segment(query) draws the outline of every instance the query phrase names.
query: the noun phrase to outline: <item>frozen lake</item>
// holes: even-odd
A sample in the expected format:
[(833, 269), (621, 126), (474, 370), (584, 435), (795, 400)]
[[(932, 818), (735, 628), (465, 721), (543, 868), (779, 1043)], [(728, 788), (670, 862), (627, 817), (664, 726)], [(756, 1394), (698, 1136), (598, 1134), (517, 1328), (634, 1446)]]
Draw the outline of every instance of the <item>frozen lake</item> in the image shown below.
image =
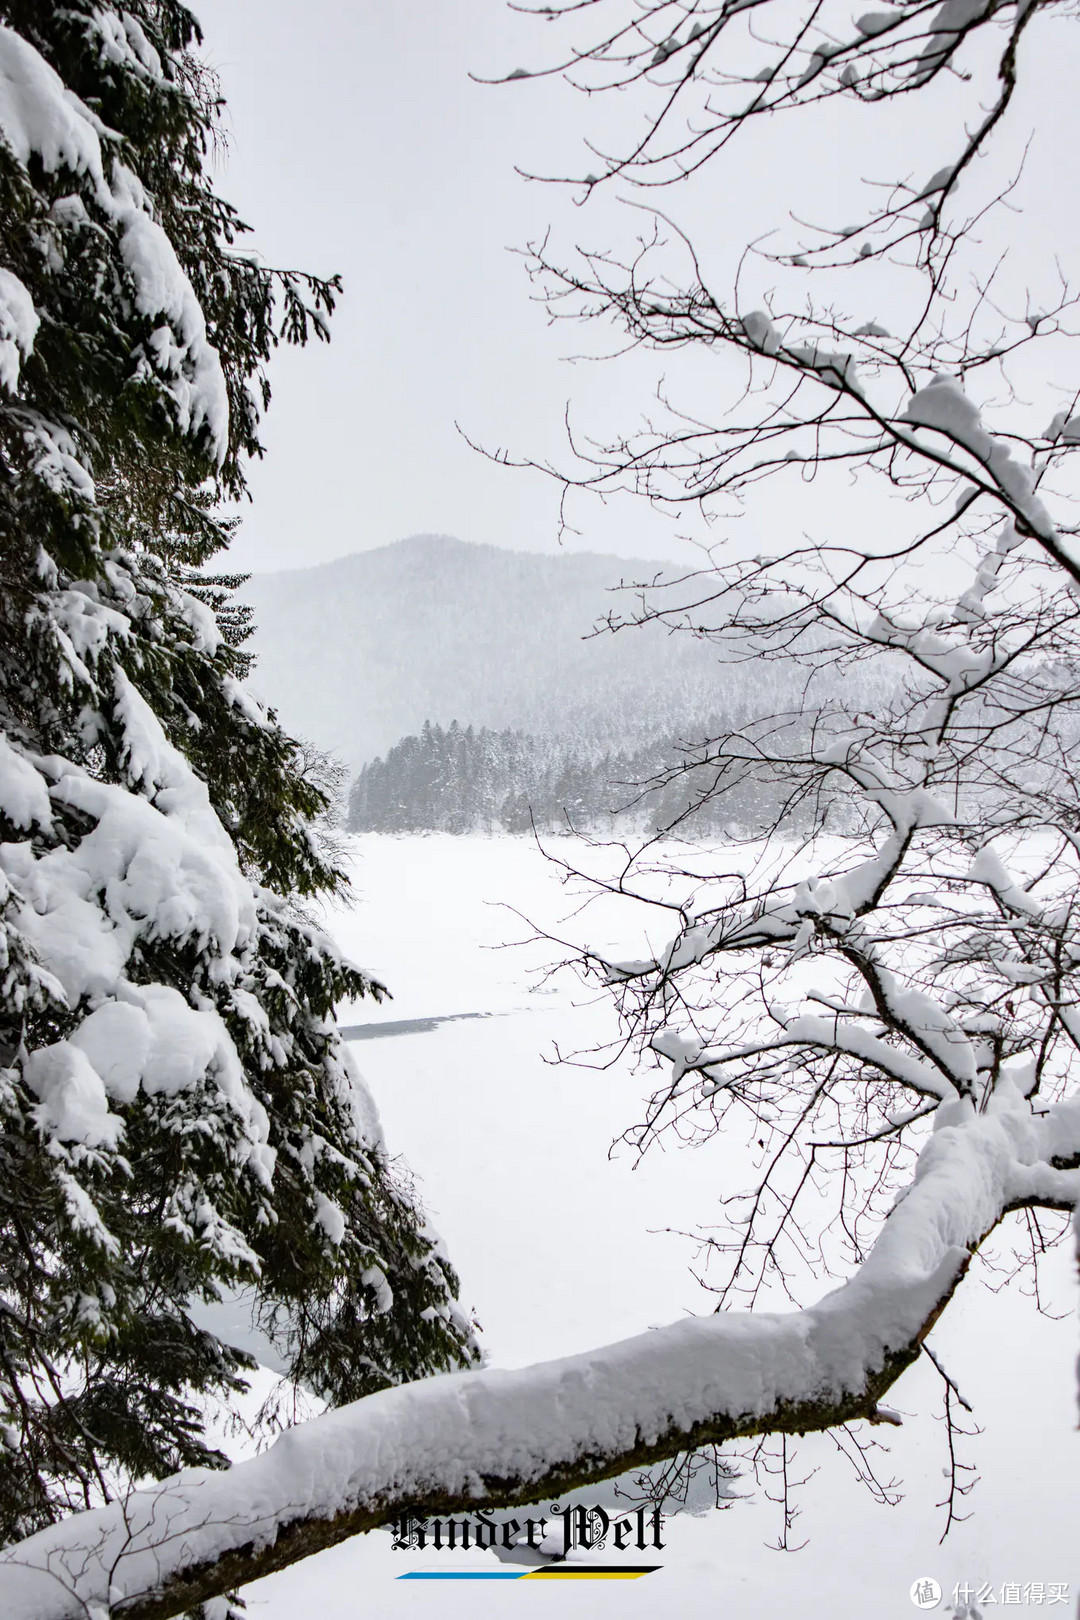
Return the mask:
[[(586, 1067), (555, 1062), (555, 1054), (600, 1048), (617, 1034), (612, 1009), (568, 975), (543, 976), (556, 947), (529, 938), (519, 912), (561, 939), (610, 943), (625, 925), (611, 902), (585, 911), (529, 839), (432, 837), (356, 839), (356, 901), (330, 920), (346, 952), (389, 984), (394, 1000), (342, 1008), (341, 1023), (364, 1028), (355, 1052), (381, 1111), (390, 1150), (403, 1154), (462, 1279), (462, 1302), (476, 1311), (493, 1364), (514, 1367), (586, 1349), (713, 1306), (692, 1272), (699, 1245), (683, 1234), (717, 1221), (719, 1197), (742, 1184), (741, 1143), (713, 1141), (696, 1150), (654, 1149), (640, 1162), (611, 1144), (636, 1120), (649, 1085), (626, 1055), (605, 1054)], [(1068, 1256), (1061, 1252), (1048, 1269), (1057, 1321), (1039, 1315), (1032, 1300), (978, 1261), (930, 1340), (974, 1409), (983, 1434), (962, 1442), (961, 1458), (981, 1475), (964, 1508), (972, 1515), (939, 1546), (947, 1455), (938, 1376), (925, 1360), (904, 1374), (887, 1399), (905, 1415), (904, 1428), (867, 1430), (890, 1449), (875, 1455), (880, 1478), (902, 1480), (903, 1500), (894, 1508), (875, 1503), (827, 1435), (798, 1442), (794, 1478), (813, 1476), (797, 1493), (796, 1553), (773, 1552), (782, 1517), (748, 1473), (737, 1487), (746, 1499), (704, 1518), (668, 1521), (663, 1571), (634, 1583), (571, 1583), (556, 1600), (536, 1583), (397, 1582), (407, 1567), (445, 1567), (437, 1555), (394, 1554), (384, 1534), (349, 1543), (248, 1589), (252, 1617), (286, 1620), (315, 1609), (321, 1620), (555, 1612), (564, 1620), (591, 1614), (737, 1620), (796, 1614), (851, 1620), (916, 1614), (908, 1589), (921, 1576), (937, 1579), (949, 1604), (954, 1583), (990, 1584), (1001, 1607), (1003, 1583), (1071, 1583), (1061, 1616), (1077, 1614), (1080, 1564), (1076, 1526), (1080, 1464), (1075, 1405), (1076, 1303)], [(1005, 1223), (994, 1252), (1007, 1258), (1015, 1233)]]

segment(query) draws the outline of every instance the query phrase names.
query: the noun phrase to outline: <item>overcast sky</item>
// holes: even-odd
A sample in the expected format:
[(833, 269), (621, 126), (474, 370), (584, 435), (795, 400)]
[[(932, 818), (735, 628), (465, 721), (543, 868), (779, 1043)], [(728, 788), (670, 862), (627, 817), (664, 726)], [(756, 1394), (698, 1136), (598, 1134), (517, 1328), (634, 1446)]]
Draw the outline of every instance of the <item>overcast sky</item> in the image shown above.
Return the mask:
[[(560, 245), (626, 243), (636, 219), (612, 195), (578, 208), (566, 188), (526, 183), (514, 166), (557, 173), (588, 168), (583, 138), (641, 111), (626, 102), (587, 103), (554, 80), (491, 88), (468, 77), (539, 64), (548, 50), (543, 24), (513, 15), (497, 0), (194, 0), (227, 101), (229, 145), (220, 165), (219, 187), (256, 229), (252, 240), (268, 262), (344, 275), (345, 287), (330, 345), (282, 355), (273, 365), (274, 402), (265, 425), (266, 460), (252, 470), (253, 500), (234, 548), (236, 565), (257, 570), (300, 567), (425, 531), (529, 550), (553, 550), (559, 542), (556, 485), (541, 475), (496, 466), (468, 446), (455, 424), (486, 447), (540, 460), (560, 456), (567, 403), (580, 429), (628, 426), (647, 407), (660, 370), (651, 357), (604, 364), (568, 362), (587, 338), (568, 326), (552, 326), (531, 295), (519, 250), (551, 226)], [(784, 198), (828, 214), (852, 206), (851, 181), (864, 171), (928, 173), (952, 152), (940, 140), (958, 90), (949, 85), (912, 120), (908, 102), (878, 112), (855, 144), (833, 112), (816, 126), (804, 114), (794, 146), (785, 124), (759, 130), (735, 163), (696, 189), (657, 197), (694, 233), (723, 280), (747, 239), (776, 225), (777, 173), (785, 174)], [(1066, 247), (1078, 245), (1075, 203), (1056, 187), (1057, 155), (1076, 142), (1074, 29), (1067, 30), (1027, 77), (1010, 139), (1015, 153), (1038, 124), (1027, 168), (1023, 233), (1010, 230), (1029, 249), (1060, 226)], [(562, 536), (567, 546), (632, 556), (687, 557), (680, 535), (705, 536), (689, 516), (673, 523), (630, 500), (573, 507), (581, 535)], [(778, 523), (807, 522), (815, 497), (769, 494), (742, 523), (746, 544)], [(700, 356), (695, 387), (711, 386)]]
[[(578, 386), (579, 371), (559, 363), (571, 335), (551, 332), (544, 312), (532, 302), (521, 258), (509, 251), (543, 232), (551, 216), (569, 211), (564, 192), (522, 182), (513, 165), (566, 153), (557, 111), (579, 103), (556, 86), (485, 88), (470, 81), (469, 70), (506, 69), (524, 31), (499, 0), (366, 0), (354, 5), (335, 0), (203, 0), (196, 8), (229, 105), (229, 147), (218, 183), (256, 228), (254, 240), (267, 261), (343, 274), (346, 288), (329, 347), (283, 356), (274, 367), (275, 400), (264, 431), (269, 455), (251, 476), (255, 501), (236, 546), (237, 561), (251, 568), (297, 566), (427, 531), (508, 546), (547, 551), (557, 545), (557, 495), (548, 479), (495, 467), (467, 445), (454, 423), (487, 445), (539, 456), (557, 447), (567, 396)], [(613, 534), (610, 520), (591, 548), (652, 555), (657, 526), (641, 513), (635, 531)]]

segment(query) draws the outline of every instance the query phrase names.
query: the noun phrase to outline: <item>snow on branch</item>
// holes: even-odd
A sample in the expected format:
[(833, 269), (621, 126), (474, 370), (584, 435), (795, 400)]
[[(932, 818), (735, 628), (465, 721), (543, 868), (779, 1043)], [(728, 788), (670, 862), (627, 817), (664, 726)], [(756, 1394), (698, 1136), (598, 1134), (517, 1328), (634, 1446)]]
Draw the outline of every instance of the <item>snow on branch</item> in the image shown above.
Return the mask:
[(262, 1456), (217, 1473), (197, 1468), (28, 1538), (0, 1558), (0, 1607), (8, 1620), (83, 1620), (97, 1609), (128, 1620), (158, 1620), (407, 1511), (423, 1514), (527, 1503), (713, 1441), (770, 1431), (805, 1432), (872, 1415), (879, 1399), (912, 1360), (983, 1238), (1009, 1209), (1036, 1202), (1058, 1207), (1076, 1200), (1080, 1173), (1054, 1169), (1041, 1155), (1058, 1141), (1016, 1092), (1002, 1088), (982, 1115), (966, 1100), (942, 1107), (911, 1184), (887, 1219), (872, 1252), (849, 1280), (809, 1309), (787, 1313), (729, 1313), (688, 1320), (588, 1353), (518, 1371), (454, 1374), (385, 1391), (288, 1431)]
[[(0, 23), (0, 137), (25, 170), (35, 158), (48, 175), (66, 171), (88, 182), (88, 195), (118, 232), (121, 258), (129, 276), (138, 312), (156, 322), (142, 362), (147, 375), (157, 378), (172, 406), (179, 431), (193, 436), (205, 430), (218, 466), (224, 461), (229, 441), (229, 399), (221, 359), (208, 337), (205, 317), (194, 289), (137, 176), (110, 149), (119, 149), (120, 139), (68, 87), (35, 47), (12, 28)], [(39, 317), (22, 286), (5, 271), (0, 293), (20, 316), (15, 326), (0, 305), (0, 380), (12, 389), (18, 377), (13, 355), (4, 351), (11, 338), (26, 355), (36, 332)], [(114, 60), (136, 63), (141, 73), (160, 73), (160, 63), (133, 18), (124, 26), (116, 16), (100, 19), (105, 52)], [(66, 199), (56, 217), (76, 226), (90, 221), (79, 196)]]
[[(906, 175), (889, 185), (887, 198), (856, 225), (818, 228), (813, 245), (781, 256), (790, 264), (849, 264), (909, 245), (926, 265), (946, 259), (957, 234), (946, 218), (946, 207), (1008, 113), (1016, 88), (1018, 51), (1027, 30), (1037, 15), (1062, 9), (1050, 0), (1001, 5), (994, 0), (927, 0), (855, 14), (845, 0), (821, 0), (810, 8), (785, 6), (778, 0), (555, 0), (534, 5), (511, 0), (512, 9), (578, 29), (571, 40), (560, 27), (545, 30), (544, 42), (563, 40), (539, 67), (517, 68), (500, 76), (501, 82), (560, 76), (592, 99), (607, 91), (639, 93), (645, 131), (620, 150), (589, 141), (594, 167), (587, 173), (536, 176), (578, 187), (585, 198), (609, 182), (626, 181), (648, 188), (688, 179), (746, 136), (762, 118), (788, 115), (826, 101), (852, 103), (865, 109), (918, 94), (946, 75), (957, 85), (973, 79), (978, 87), (967, 122), (958, 121), (952, 154), (928, 179)], [(966, 47), (991, 28), (998, 48), (980, 55)]]

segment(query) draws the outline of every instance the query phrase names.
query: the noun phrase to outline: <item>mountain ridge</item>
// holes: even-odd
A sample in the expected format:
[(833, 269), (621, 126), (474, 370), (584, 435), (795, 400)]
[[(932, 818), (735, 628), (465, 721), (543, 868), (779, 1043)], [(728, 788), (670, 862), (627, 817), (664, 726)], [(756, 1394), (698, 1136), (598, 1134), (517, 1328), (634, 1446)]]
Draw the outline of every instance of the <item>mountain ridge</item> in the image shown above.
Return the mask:
[(649, 735), (673, 723), (689, 723), (724, 706), (722, 689), (734, 679), (729, 665), (722, 682), (716, 650), (690, 636), (674, 636), (657, 624), (616, 635), (593, 635), (596, 622), (618, 605), (612, 594), (631, 586), (683, 573), (662, 562), (585, 552), (551, 554), (517, 551), (424, 533), (306, 568), (252, 576), (240, 593), (255, 611), (253, 691), (276, 709), (285, 727), (357, 768), (430, 720), (564, 733), (580, 730), (599, 740)]
[(576, 551), (542, 552), (499, 546), (486, 542), (464, 540), (457, 536), (437, 531), (421, 531), (375, 547), (349, 553), (317, 563), (252, 573), (252, 579), (292, 579), (345, 569), (366, 559), (439, 548), (460, 553), (485, 553), (501, 557), (524, 558), (557, 564), (567, 559), (586, 559), (591, 562), (616, 563), (627, 569), (648, 570), (650, 579), (656, 572), (678, 577), (683, 571), (668, 561), (621, 556), (615, 553), (588, 550)]

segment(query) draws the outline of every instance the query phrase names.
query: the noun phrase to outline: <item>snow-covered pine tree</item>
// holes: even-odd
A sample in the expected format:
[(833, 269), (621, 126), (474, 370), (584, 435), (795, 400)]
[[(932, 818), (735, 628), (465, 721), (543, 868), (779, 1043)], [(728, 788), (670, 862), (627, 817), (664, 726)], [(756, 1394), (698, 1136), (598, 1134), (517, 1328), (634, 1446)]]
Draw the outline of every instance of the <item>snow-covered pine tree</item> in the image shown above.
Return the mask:
[(304, 1381), (332, 1403), (477, 1358), (469, 1324), (454, 1302), (456, 1279), (381, 1143), (377, 1121), (332, 1022), (335, 1001), (381, 991), (300, 914), (295, 902), (343, 884), (310, 829), (325, 801), (294, 744), (244, 692), (243, 624), (224, 582), (199, 573), (228, 537), (215, 512), (222, 498), (239, 496), (268, 392), (263, 368), (276, 342), (324, 335), (336, 284), (268, 270), (235, 246), (243, 227), (207, 178), (219, 107), (192, 15), (176, 0), (18, 0), (0, 5), (0, 515), (3, 568), (0, 643), (0, 1536), (8, 1541), (143, 1478), (217, 1460), (203, 1414), (239, 1388), (246, 1358), (194, 1324), (191, 1307), (234, 1285), (253, 1285), (263, 1321)]

